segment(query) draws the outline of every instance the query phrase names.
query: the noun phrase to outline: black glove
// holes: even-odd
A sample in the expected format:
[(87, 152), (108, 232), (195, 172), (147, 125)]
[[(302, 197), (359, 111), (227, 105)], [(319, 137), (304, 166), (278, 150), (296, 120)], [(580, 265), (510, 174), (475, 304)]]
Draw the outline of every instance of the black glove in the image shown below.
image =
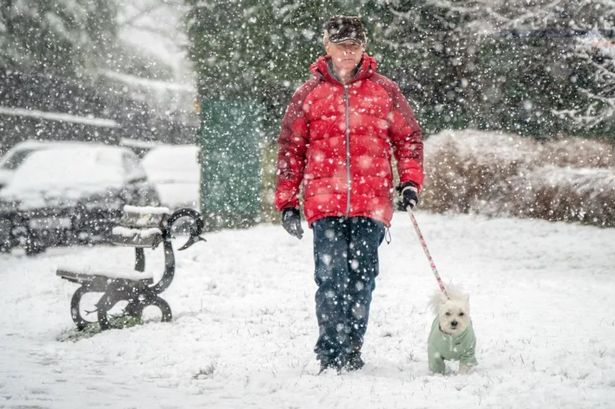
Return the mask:
[(400, 194), (400, 200), (399, 205), (402, 210), (413, 209), (418, 203), (418, 189), (414, 183), (409, 182), (403, 184), (398, 187), (398, 190)]
[(287, 208), (282, 211), (282, 225), (284, 228), (290, 235), (301, 239), (303, 235), (303, 230), (301, 226), (301, 220), (300, 213), (299, 209), (295, 208)]

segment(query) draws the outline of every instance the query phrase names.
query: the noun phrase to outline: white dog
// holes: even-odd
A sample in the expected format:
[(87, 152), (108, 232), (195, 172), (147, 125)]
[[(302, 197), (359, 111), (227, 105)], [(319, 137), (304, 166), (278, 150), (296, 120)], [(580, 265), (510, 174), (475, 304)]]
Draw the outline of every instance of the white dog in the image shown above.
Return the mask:
[(434, 295), (431, 304), (436, 316), (433, 322), (428, 341), (428, 358), (430, 370), (434, 373), (445, 374), (445, 360), (459, 360), (459, 373), (466, 373), (477, 364), (475, 353), (476, 340), (469, 312), (469, 296), (450, 285), (447, 289), (448, 299), (441, 291)]

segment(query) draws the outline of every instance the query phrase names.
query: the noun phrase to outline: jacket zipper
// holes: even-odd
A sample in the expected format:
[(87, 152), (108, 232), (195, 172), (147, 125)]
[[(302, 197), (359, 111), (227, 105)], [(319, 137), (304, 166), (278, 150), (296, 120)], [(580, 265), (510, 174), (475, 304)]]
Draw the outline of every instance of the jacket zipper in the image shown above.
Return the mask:
[(346, 145), (346, 163), (347, 185), (347, 202), (346, 217), (349, 217), (350, 213), (351, 195), (351, 182), (350, 147), (350, 141), (349, 118), (349, 94), (348, 87), (349, 87), (346, 83), (344, 86), (345, 118), (345, 123)]

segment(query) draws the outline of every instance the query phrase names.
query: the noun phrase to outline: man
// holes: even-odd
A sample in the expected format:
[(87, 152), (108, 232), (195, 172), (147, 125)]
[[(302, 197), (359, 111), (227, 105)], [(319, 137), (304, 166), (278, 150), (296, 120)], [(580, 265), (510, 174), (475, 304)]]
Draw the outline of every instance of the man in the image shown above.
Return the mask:
[(323, 38), (326, 55), (319, 58), (310, 68), (314, 76), (295, 92), (283, 118), (279, 141), (275, 205), (282, 214), (282, 223), (287, 232), (301, 240), (303, 233), (300, 218), (298, 194), (303, 183), (304, 216), (314, 233), (315, 280), (318, 286), (315, 299), (319, 333), (315, 349), (322, 371), (329, 368), (355, 370), (365, 365), (360, 354), (367, 326), (372, 293), (378, 271), (378, 248), (391, 221), (393, 210), (393, 180), (391, 164), (391, 149), (397, 161), (402, 206), (413, 208), (417, 203), (423, 180), (423, 148), (421, 130), (408, 103), (395, 83), (376, 72), (376, 60), (365, 52), (366, 34), (359, 17), (334, 16), (325, 25)]

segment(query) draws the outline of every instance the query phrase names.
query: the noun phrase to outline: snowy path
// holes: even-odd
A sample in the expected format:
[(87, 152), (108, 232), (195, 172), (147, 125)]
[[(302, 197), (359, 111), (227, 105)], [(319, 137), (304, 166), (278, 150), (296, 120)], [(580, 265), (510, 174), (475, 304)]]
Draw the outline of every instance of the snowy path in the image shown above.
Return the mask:
[[(73, 328), (67, 305), (76, 286), (54, 276), (57, 264), (133, 261), (130, 249), (105, 247), (56, 249), (32, 259), (17, 254), (0, 256), (0, 408), (195, 408), (428, 408), (612, 408), (615, 397), (615, 230), (530, 220), (492, 219), (470, 216), (443, 216), (419, 212), (417, 216), (443, 278), (461, 284), (470, 292), (480, 365), (475, 373), (465, 376), (430, 376), (426, 367), (426, 339), (432, 318), (426, 303), (437, 286), (405, 214), (395, 215), (392, 244), (381, 246), (381, 265), (364, 352), (366, 367), (359, 373), (315, 376), (317, 364), (311, 351), (316, 334), (313, 299), (311, 232), (301, 242), (287, 236), (279, 226), (266, 225), (243, 231), (226, 231), (206, 235), (209, 241), (179, 254), (176, 279), (164, 296), (170, 302), (176, 318), (169, 324), (152, 323), (123, 330), (113, 330), (74, 342), (59, 342)], [(159, 265), (160, 258), (148, 261), (150, 267)]]

